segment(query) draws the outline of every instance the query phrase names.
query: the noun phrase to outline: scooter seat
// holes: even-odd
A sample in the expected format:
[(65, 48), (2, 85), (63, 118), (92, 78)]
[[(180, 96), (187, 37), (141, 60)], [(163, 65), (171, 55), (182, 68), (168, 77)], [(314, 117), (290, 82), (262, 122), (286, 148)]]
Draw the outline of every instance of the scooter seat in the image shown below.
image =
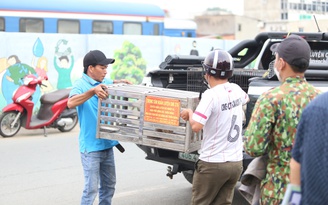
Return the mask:
[(71, 90), (72, 89), (61, 89), (48, 93), (44, 94), (41, 98), (41, 104), (52, 104), (66, 98), (68, 98), (69, 94)]

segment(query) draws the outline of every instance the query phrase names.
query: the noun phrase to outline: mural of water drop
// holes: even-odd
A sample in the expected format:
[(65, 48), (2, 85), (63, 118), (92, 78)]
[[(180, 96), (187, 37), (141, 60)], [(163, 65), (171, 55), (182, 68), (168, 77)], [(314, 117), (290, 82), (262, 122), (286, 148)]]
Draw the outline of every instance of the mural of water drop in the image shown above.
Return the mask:
[(43, 45), (40, 39), (41, 38), (37, 38), (37, 39), (34, 44), (33, 49), (33, 54), (37, 57), (41, 57), (43, 55), (44, 49)]

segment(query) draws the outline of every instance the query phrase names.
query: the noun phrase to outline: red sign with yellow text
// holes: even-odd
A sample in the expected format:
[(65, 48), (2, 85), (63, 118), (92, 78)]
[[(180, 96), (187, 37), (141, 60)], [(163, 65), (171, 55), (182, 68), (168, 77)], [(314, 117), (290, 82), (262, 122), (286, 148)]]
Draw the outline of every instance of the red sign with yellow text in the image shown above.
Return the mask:
[(180, 100), (167, 98), (163, 98), (151, 96), (146, 96), (145, 105), (144, 117), (144, 121), (172, 125), (179, 126), (180, 110)]

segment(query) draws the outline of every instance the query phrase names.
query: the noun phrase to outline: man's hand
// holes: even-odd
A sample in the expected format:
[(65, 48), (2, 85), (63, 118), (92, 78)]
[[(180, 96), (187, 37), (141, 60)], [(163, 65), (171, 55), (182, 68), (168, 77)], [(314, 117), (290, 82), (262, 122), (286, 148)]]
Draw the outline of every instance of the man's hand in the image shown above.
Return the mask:
[(108, 98), (109, 95), (107, 91), (107, 86), (103, 84), (101, 84), (97, 86), (94, 89), (95, 96), (96, 95), (99, 97), (97, 98), (104, 99)]
[(190, 109), (185, 109), (181, 111), (180, 116), (180, 117), (186, 121), (190, 121), (189, 122), (191, 126), (192, 131), (196, 132), (197, 133), (203, 129), (203, 124), (199, 123), (192, 119), (193, 113), (194, 112)]
[(189, 119), (189, 117), (190, 109), (185, 109), (181, 111), (180, 116), (180, 117), (186, 121), (190, 120)]
[(120, 80), (116, 80), (112, 81), (116, 84), (119, 83), (131, 84), (133, 83), (126, 79), (122, 79)]

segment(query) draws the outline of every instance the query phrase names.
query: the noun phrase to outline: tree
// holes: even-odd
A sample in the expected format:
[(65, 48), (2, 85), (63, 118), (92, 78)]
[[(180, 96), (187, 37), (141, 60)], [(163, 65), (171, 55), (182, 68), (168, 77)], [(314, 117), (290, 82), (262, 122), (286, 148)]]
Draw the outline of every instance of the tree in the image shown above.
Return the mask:
[(139, 48), (135, 46), (135, 45), (128, 41), (124, 41), (122, 45), (122, 48), (114, 51), (114, 54), (115, 62), (113, 65), (113, 69), (111, 73), (111, 78), (114, 79), (126, 79), (130, 81), (134, 84), (139, 84), (141, 83), (146, 72), (146, 65), (147, 65), (146, 61), (142, 58), (142, 54)]

